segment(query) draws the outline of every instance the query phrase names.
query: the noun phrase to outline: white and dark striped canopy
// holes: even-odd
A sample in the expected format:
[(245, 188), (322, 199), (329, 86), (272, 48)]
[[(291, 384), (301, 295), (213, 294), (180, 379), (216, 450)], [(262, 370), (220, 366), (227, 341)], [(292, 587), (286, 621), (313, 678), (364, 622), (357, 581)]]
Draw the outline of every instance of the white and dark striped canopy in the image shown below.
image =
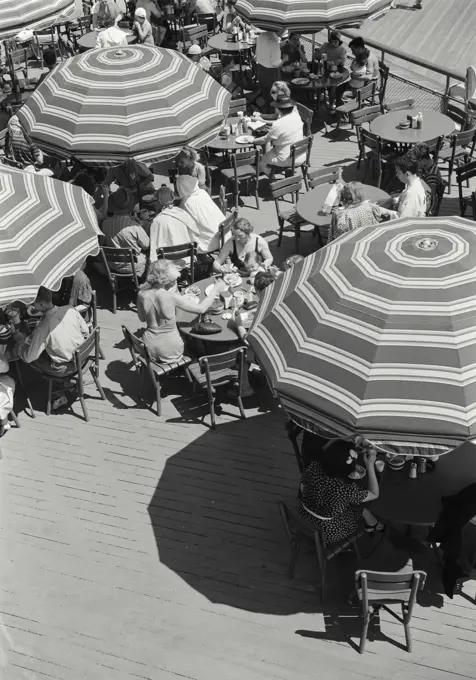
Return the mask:
[(79, 187), (41, 175), (22, 171), (0, 165), (0, 305), (17, 300), (29, 303), (35, 298), (39, 287), (43, 285), (52, 290), (58, 289), (64, 277), (74, 274), (83, 264), (88, 255), (99, 253), (98, 236), (100, 232), (91, 197)]
[(327, 27), (341, 27), (360, 24), (367, 19), (383, 14), (388, 10), (391, 4), (391, 0), (238, 0), (236, 7), (238, 13), (253, 25), (264, 30), (271, 30), (280, 31), (287, 29), (292, 32), (315, 32)]
[(49, 27), (57, 21), (66, 21), (74, 15), (75, 4), (74, 0), (0, 0), (0, 39), (4, 39), (15, 35), (25, 29), (37, 30)]
[(323, 428), (339, 436), (359, 432), (376, 441), (424, 442), (446, 447), (476, 436), (476, 231), (474, 223), (459, 217), (400, 219), (372, 228), (353, 231), (310, 256), (286, 273), (266, 291), (249, 336), (249, 341), (288, 415), (308, 429)]
[(121, 162), (128, 158), (151, 162), (172, 158), (185, 143), (199, 148), (216, 136), (227, 112), (231, 95), (199, 66), (177, 51), (146, 46), (129, 46), (92, 50), (62, 62), (39, 86), (18, 113), (19, 118), (32, 138), (42, 149), (63, 157), (75, 157), (87, 164), (106, 165)]

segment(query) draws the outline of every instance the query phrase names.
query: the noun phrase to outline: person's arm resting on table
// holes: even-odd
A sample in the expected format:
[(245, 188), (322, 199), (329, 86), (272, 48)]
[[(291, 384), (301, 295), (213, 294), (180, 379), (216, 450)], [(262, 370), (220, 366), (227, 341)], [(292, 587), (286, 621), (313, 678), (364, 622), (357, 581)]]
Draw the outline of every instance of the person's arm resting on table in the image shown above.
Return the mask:
[(26, 363), (30, 363), (37, 360), (46, 349), (47, 347), (49, 335), (49, 330), (46, 324), (40, 323), (32, 333), (26, 340), (25, 342), (18, 347), (18, 356)]

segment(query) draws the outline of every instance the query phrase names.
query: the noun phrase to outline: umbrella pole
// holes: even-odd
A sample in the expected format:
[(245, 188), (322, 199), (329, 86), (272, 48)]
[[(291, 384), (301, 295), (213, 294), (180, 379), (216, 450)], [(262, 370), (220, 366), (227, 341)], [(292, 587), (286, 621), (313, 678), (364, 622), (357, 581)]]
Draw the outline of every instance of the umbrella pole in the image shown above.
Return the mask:
[(311, 71), (314, 72), (312, 68), (312, 67), (314, 64), (315, 43), (315, 33), (313, 33), (312, 36), (312, 52), (311, 67)]

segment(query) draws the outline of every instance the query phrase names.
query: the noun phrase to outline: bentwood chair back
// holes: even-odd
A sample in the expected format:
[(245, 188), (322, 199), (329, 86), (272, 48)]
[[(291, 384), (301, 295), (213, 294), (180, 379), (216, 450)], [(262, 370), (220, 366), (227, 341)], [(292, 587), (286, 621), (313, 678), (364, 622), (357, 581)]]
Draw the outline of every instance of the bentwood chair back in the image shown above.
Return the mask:
[[(298, 174), (281, 180), (271, 182), (269, 186), (271, 196), (274, 201), (278, 220), (279, 232), (277, 247), (281, 246), (284, 228), (287, 221), (294, 228), (296, 254), (299, 252), (299, 243), (301, 227), (304, 222), (297, 213), (294, 205), (297, 201), (302, 188), (302, 179)], [(287, 196), (293, 201), (290, 207), (289, 202), (285, 200)]]
[(301, 119), (303, 123), (303, 130), (306, 137), (308, 137), (312, 135), (311, 129), (314, 113), (315, 112), (311, 109), (298, 102), (297, 101), (296, 107), (300, 115)]
[(384, 100), (390, 71), (389, 67), (383, 62), (379, 60), (379, 78), (378, 95), (380, 104), (382, 104)]
[[(379, 571), (358, 570), (355, 574), (355, 585), (358, 597), (362, 604), (363, 624), (360, 643), (359, 652), (364, 653), (369, 625), (373, 615), (383, 608), (400, 621), (404, 627), (408, 653), (412, 651), (412, 643), (410, 623), (418, 592), (424, 588), (427, 574), (423, 571), (377, 572)], [(401, 603), (402, 617), (397, 616), (387, 605)]]
[(220, 250), (222, 249), (227, 239), (231, 232), (232, 227), (238, 217), (238, 210), (233, 210), (231, 214), (219, 225), (219, 236)]
[[(126, 287), (132, 287), (137, 293), (139, 289), (139, 282), (135, 266), (136, 262), (136, 258), (131, 249), (102, 246), (100, 249), (100, 258), (110, 285), (113, 297), (113, 313), (117, 313), (117, 294)], [(129, 265), (130, 273), (120, 273), (115, 271), (115, 264)]]
[(145, 343), (129, 330), (126, 326), (122, 325), (123, 334), (132, 359), (133, 366), (140, 377), (139, 399), (143, 401), (144, 376), (148, 374), (155, 391), (155, 398), (152, 407), (156, 402), (156, 414), (159, 418), (161, 414), (161, 379), (175, 373), (185, 372), (185, 375), (190, 382), (190, 377), (188, 373), (188, 367), (192, 361), (190, 357), (184, 356), (177, 361), (169, 363), (163, 363), (157, 362), (152, 359)]
[(242, 98), (231, 100), (229, 106), (228, 115), (229, 117), (236, 116), (240, 112), (246, 113), (246, 108), (247, 102), (246, 98), (242, 97)]
[(157, 249), (157, 254), (158, 258), (174, 261), (187, 259), (190, 263), (187, 267), (190, 279), (190, 283), (194, 285), (195, 277), (195, 268), (197, 256), (197, 242), (190, 242), (171, 246), (165, 246)]
[(216, 388), (232, 384), (236, 390), (236, 396), (240, 412), (241, 420), (246, 418), (242, 401), (243, 382), (245, 367), (245, 356), (246, 350), (242, 348), (230, 350), (226, 352), (202, 357), (195, 363), (190, 366), (189, 370), (194, 384), (200, 389), (207, 392), (211, 419), (211, 428), (216, 429), (215, 403), (216, 393)]
[(324, 167), (318, 170), (314, 170), (310, 172), (308, 177), (309, 181), (309, 185), (311, 190), (318, 186), (325, 184), (334, 183), (336, 182), (339, 176), (339, 172), (342, 170), (342, 166), (330, 166), (328, 167)]
[(236, 210), (239, 208), (240, 185), (244, 182), (248, 184), (253, 181), (256, 204), (258, 211), (260, 207), (259, 192), (260, 164), (260, 150), (257, 148), (251, 151), (245, 151), (231, 155), (231, 168), (225, 168), (221, 170), (221, 174), (227, 184), (231, 184), (234, 197), (234, 205)]

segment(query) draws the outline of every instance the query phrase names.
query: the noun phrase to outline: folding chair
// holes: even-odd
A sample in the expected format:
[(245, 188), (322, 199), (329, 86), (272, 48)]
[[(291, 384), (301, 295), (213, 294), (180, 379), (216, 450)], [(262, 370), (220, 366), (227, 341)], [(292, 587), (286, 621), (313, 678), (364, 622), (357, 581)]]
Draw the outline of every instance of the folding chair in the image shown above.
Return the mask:
[(454, 168), (470, 162), (473, 158), (476, 142), (476, 129), (469, 129), (471, 130), (460, 131), (451, 136), (451, 145), (440, 150), (438, 157), (438, 161), (448, 166), (448, 193), (451, 194), (451, 183)]
[(155, 390), (156, 414), (159, 418), (161, 415), (161, 380), (166, 377), (178, 372), (184, 371), (185, 375), (190, 383), (190, 376), (188, 372), (188, 367), (192, 361), (191, 357), (184, 356), (180, 359), (174, 362), (168, 363), (163, 363), (157, 362), (152, 359), (145, 343), (130, 331), (126, 326), (122, 325), (123, 334), (132, 359), (133, 365), (140, 377), (140, 395), (142, 400), (142, 393), (145, 375), (148, 374)]
[(356, 95), (355, 98), (350, 99), (340, 106), (336, 108), (337, 120), (336, 129), (340, 127), (342, 116), (349, 114), (352, 112), (362, 108), (364, 104), (369, 104), (371, 107), (375, 105), (377, 85), (377, 82), (372, 82), (356, 91)]
[[(358, 570), (355, 574), (355, 585), (358, 597), (362, 605), (363, 624), (359, 649), (360, 654), (364, 653), (368, 630), (372, 617), (378, 613), (380, 609), (384, 609), (404, 625), (408, 653), (412, 651), (412, 643), (410, 623), (418, 592), (424, 588), (427, 575), (425, 571), (377, 572), (379, 571)], [(402, 616), (400, 617), (386, 605), (401, 603)]]
[[(329, 191), (333, 183), (334, 184), (342, 175), (342, 166), (331, 166), (310, 172), (308, 176), (309, 182), (309, 186), (311, 190), (319, 186), (327, 184), (329, 185)], [(323, 247), (324, 244), (322, 235), (319, 226), (314, 226), (313, 235), (318, 237), (319, 247)]]
[[(285, 175), (294, 176), (296, 173), (296, 168), (301, 170), (306, 190), (309, 190), (308, 179), (308, 172), (310, 165), (310, 159), (313, 141), (313, 137), (310, 136), (291, 145), (290, 154), (290, 161), (289, 166), (276, 166), (270, 165), (271, 171), (269, 181), (273, 183), (276, 173), (284, 173)], [(304, 159), (297, 164), (296, 160), (304, 155)]]
[(460, 215), (464, 217), (467, 207), (471, 206), (472, 198), (472, 194), (469, 196), (464, 196), (463, 191), (463, 182), (469, 187), (469, 180), (476, 177), (476, 160), (455, 168), (456, 177), (458, 188), (459, 197)]

